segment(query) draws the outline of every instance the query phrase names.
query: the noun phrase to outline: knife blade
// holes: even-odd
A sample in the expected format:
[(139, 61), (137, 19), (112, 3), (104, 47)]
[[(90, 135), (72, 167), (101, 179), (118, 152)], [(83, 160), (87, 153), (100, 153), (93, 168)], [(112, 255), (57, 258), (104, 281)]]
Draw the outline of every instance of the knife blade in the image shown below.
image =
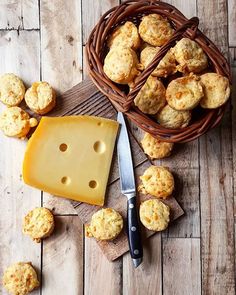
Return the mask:
[(118, 161), (120, 178), (120, 185), (122, 194), (127, 197), (127, 231), (129, 244), (130, 254), (135, 268), (141, 264), (143, 255), (143, 251), (140, 232), (137, 212), (136, 201), (136, 189), (134, 171), (131, 151), (128, 132), (127, 131), (126, 123), (123, 114), (120, 112), (118, 112), (117, 120), (120, 124), (120, 131), (117, 144)]

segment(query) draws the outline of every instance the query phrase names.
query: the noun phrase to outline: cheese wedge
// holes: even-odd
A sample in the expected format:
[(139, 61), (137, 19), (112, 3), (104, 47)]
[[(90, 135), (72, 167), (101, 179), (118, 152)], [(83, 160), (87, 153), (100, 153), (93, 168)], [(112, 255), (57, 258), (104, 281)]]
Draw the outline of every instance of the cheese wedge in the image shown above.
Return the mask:
[(23, 178), (25, 183), (48, 193), (78, 201), (96, 205), (103, 205), (112, 157), (119, 124), (115, 121), (97, 117), (87, 116), (67, 116), (65, 117), (43, 117), (40, 122), (36, 130), (28, 142), (23, 164)]

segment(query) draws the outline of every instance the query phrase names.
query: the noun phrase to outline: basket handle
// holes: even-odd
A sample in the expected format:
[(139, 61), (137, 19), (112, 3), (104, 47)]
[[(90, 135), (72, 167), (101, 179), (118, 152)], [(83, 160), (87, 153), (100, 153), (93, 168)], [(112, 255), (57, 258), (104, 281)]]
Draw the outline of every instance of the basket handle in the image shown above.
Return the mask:
[(177, 40), (179, 40), (188, 29), (192, 30), (188, 33), (190, 34), (190, 38), (194, 39), (196, 35), (198, 28), (199, 20), (197, 17), (193, 17), (185, 22), (185, 23), (176, 30), (174, 34), (165, 45), (162, 46), (155, 57), (152, 62), (142, 73), (135, 81), (135, 85), (131, 91), (128, 95), (127, 100), (124, 104), (124, 108), (123, 112), (125, 112), (129, 111), (133, 104), (133, 101), (140, 90), (145, 83), (150, 74), (151, 74), (159, 63), (160, 61), (165, 55), (169, 49), (175, 45)]

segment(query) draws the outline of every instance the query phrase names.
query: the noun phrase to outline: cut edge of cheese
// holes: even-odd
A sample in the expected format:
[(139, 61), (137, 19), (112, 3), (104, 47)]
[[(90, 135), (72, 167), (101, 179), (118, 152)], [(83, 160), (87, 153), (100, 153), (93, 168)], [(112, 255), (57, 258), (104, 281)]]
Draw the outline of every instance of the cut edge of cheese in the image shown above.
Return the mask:
[(84, 202), (95, 205), (104, 205), (105, 194), (110, 171), (117, 134), (119, 127), (119, 123), (113, 120), (92, 116), (79, 116), (51, 117), (43, 117), (34, 133), (28, 142), (23, 163), (23, 179), (26, 184), (56, 196), (62, 197), (77, 201)]

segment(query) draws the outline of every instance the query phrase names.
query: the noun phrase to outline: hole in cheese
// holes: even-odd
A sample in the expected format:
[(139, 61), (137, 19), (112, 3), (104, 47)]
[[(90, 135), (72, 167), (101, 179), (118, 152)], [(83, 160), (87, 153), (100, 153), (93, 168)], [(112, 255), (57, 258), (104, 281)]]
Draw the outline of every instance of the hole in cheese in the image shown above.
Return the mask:
[(61, 178), (61, 182), (62, 184), (66, 184), (66, 185), (70, 183), (70, 178), (66, 176), (65, 176)]
[(89, 187), (94, 189), (95, 188), (97, 187), (97, 182), (95, 180), (91, 180), (89, 183)]
[(104, 124), (102, 122), (98, 122), (97, 124), (98, 126), (102, 126)]
[(60, 151), (65, 152), (67, 149), (67, 144), (63, 143), (62, 144), (61, 143), (59, 147)]
[(106, 149), (106, 146), (104, 142), (101, 141), (97, 141), (95, 142), (93, 147), (95, 152), (100, 153), (104, 153)]

